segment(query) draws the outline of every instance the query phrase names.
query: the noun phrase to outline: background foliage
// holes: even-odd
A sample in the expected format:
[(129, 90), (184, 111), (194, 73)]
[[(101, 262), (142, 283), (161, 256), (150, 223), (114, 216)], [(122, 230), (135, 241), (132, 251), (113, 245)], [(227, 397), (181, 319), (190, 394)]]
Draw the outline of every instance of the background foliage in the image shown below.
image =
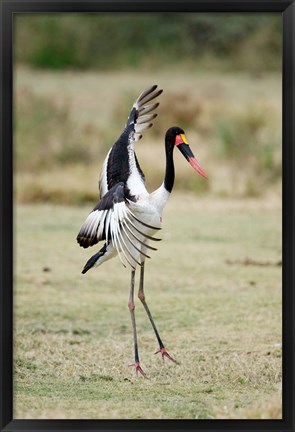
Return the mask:
[[(192, 139), (202, 143), (204, 165), (211, 163), (220, 184), (219, 189), (214, 186), (214, 179), (204, 184), (186, 174), (176, 182), (175, 187), (221, 194), (258, 195), (281, 181), (281, 17), (277, 14), (252, 14), (126, 13), (74, 14), (18, 14), (15, 21), (16, 108), (15, 113), (15, 158), (17, 172), (21, 175), (17, 197), (23, 201), (47, 201), (75, 203), (96, 199), (97, 189), (90, 192), (86, 185), (73, 185), (70, 193), (65, 188), (66, 180), (55, 186), (46, 177), (54, 170), (73, 178), (90, 167), (96, 174), (110, 146), (121, 132), (130, 107), (140, 91), (153, 83), (157, 83), (164, 88), (158, 119), (146, 138), (147, 150), (142, 156), (152, 169), (148, 175), (153, 189), (161, 182), (163, 168), (158, 162), (157, 150), (166, 129), (173, 124), (180, 124)], [(247, 165), (246, 175), (241, 176), (240, 164)], [(220, 177), (228, 179), (220, 183)], [(220, 169), (227, 173), (221, 175)]]
[(120, 67), (144, 67), (150, 69), (169, 65), (178, 67), (180, 63), (196, 68), (205, 67), (242, 70), (279, 70), (281, 66), (280, 58), (281, 52), (281, 21), (278, 15), (266, 14), (156, 13), (148, 14), (128, 13), (124, 14), (112, 13), (86, 14), (65, 14), (19, 15), (16, 22), (16, 59), (33, 67), (59, 69), (72, 68), (80, 70), (91, 69), (107, 70)]

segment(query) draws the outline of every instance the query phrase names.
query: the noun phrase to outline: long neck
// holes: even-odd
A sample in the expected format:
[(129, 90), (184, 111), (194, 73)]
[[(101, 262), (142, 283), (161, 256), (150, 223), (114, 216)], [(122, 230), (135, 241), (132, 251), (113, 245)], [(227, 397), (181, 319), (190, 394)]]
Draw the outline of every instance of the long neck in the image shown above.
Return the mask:
[(173, 157), (173, 152), (174, 146), (165, 145), (166, 153), (166, 166), (164, 182), (164, 186), (166, 190), (170, 193), (171, 193), (174, 184), (175, 174), (174, 164)]

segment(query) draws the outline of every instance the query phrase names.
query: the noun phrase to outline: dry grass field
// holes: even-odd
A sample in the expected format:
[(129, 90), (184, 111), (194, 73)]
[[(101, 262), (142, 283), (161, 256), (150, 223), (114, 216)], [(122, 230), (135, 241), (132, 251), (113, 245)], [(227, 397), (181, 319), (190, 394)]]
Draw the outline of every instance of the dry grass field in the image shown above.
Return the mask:
[(133, 360), (133, 343), (131, 325), (127, 304), (129, 292), (129, 272), (123, 269), (117, 257), (83, 276), (80, 272), (91, 252), (81, 250), (75, 242), (75, 235), (88, 208), (45, 205), (19, 205), (16, 210), (15, 359), (15, 418), (281, 418), (281, 210), (278, 202), (267, 200), (213, 200), (176, 192), (167, 207), (161, 245), (146, 266), (146, 296), (169, 352), (181, 363), (179, 367), (154, 355), (158, 345), (141, 304), (137, 302), (136, 312), (141, 360), (149, 380), (136, 376), (134, 370), (128, 366)]
[(147, 179), (148, 189), (153, 190), (162, 182), (164, 166), (164, 134), (171, 125), (178, 125), (185, 129), (190, 144), (209, 177), (209, 182), (202, 182), (187, 169), (183, 169), (185, 162), (182, 158), (175, 158), (177, 172), (181, 172), (174, 187), (201, 193), (211, 193), (218, 196), (241, 197), (266, 195), (270, 189), (280, 193), (281, 163), (281, 74), (250, 75), (246, 74), (207, 74), (183, 70), (160, 71), (154, 74), (142, 72), (138, 74), (127, 72), (80, 73), (76, 72), (42, 72), (19, 68), (15, 75), (16, 125), (15, 135), (16, 143), (16, 195), (18, 200), (24, 202), (48, 201), (57, 203), (78, 204), (96, 200), (98, 172), (108, 150), (122, 130), (134, 100), (143, 89), (155, 83), (165, 90), (159, 99), (160, 105), (153, 127), (139, 143), (136, 150)]
[[(14, 418), (144, 418), (151, 419), (260, 418), (281, 418), (282, 339), (281, 204), (281, 82), (278, 74), (248, 75), (211, 75), (173, 70), (152, 74), (106, 73), (40, 72), (21, 67), (16, 70), (15, 83), (15, 368)], [(192, 149), (209, 177), (207, 182), (195, 174), (176, 153), (176, 185), (164, 214), (163, 240), (146, 265), (146, 297), (168, 351), (180, 362), (179, 367), (154, 355), (157, 343), (140, 301), (135, 304), (141, 363), (150, 380), (137, 376), (129, 365), (133, 360), (133, 340), (128, 306), (129, 274), (116, 258), (84, 275), (80, 272), (92, 252), (80, 249), (75, 239), (82, 222), (97, 200), (97, 178), (104, 156), (123, 126), (133, 100), (142, 89), (155, 83), (164, 88), (158, 117), (153, 127), (138, 145), (137, 154), (151, 190), (161, 184), (164, 167), (163, 135), (168, 127), (177, 123), (184, 128)]]

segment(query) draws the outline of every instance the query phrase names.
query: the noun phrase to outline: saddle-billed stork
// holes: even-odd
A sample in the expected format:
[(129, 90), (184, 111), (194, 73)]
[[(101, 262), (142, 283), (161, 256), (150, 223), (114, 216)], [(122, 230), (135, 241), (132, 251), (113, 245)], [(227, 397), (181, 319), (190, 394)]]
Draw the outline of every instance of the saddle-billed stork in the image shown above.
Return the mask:
[(157, 248), (150, 245), (150, 241), (160, 241), (154, 235), (162, 226), (162, 213), (172, 190), (174, 183), (175, 174), (173, 158), (173, 151), (176, 146), (194, 169), (206, 179), (206, 175), (191, 150), (187, 142), (184, 131), (179, 127), (172, 127), (168, 129), (165, 136), (166, 168), (164, 180), (161, 186), (152, 193), (148, 193), (145, 184), (145, 177), (138, 162), (133, 145), (142, 138), (142, 132), (152, 126), (151, 121), (158, 115), (154, 112), (160, 103), (153, 101), (163, 92), (154, 85), (141, 93), (133, 105), (123, 132), (108, 153), (104, 162), (99, 182), (100, 200), (96, 206), (90, 213), (83, 224), (77, 236), (77, 242), (85, 249), (103, 240), (104, 244), (102, 248), (88, 260), (82, 272), (83, 274), (93, 267), (97, 267), (107, 260), (118, 254), (123, 265), (131, 267), (131, 282), (128, 306), (130, 311), (133, 331), (135, 358), (134, 364), (136, 371), (147, 377), (140, 365), (138, 350), (137, 335), (134, 310), (134, 287), (136, 266), (140, 266), (140, 276), (138, 296), (142, 303), (150, 320), (159, 345), (158, 353), (177, 363), (168, 353), (160, 337), (145, 299), (144, 288), (144, 269), (145, 259), (151, 257), (147, 254)]

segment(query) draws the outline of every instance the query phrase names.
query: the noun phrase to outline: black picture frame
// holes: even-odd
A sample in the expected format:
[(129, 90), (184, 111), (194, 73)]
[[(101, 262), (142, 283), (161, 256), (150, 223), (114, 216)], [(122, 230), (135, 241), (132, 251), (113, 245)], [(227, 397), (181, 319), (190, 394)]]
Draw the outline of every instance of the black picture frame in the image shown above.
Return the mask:
[[(39, 0), (25, 1), (0, 0), (1, 54), (1, 157), (1, 265), (0, 271), (1, 281), (1, 339), (0, 376), (1, 400), (0, 413), (1, 431), (41, 431), (132, 430), (151, 430), (156, 431), (172, 429), (176, 430), (253, 431), (295, 431), (294, 414), (295, 410), (294, 399), (294, 311), (294, 247), (295, 243), (294, 228), (294, 179), (295, 109), (294, 105), (295, 95), (295, 2), (287, 0), (254, 0), (242, 1), (238, 0), (176, 1), (133, 0), (129, 1), (61, 1), (55, 0), (47, 1)], [(13, 153), (12, 149), (13, 101), (13, 17), (15, 13), (36, 12), (44, 13), (51, 12), (103, 12), (111, 12), (189, 12), (278, 12), (282, 14), (283, 26), (283, 166), (283, 349), (283, 420), (277, 420), (13, 420), (13, 238)]]

